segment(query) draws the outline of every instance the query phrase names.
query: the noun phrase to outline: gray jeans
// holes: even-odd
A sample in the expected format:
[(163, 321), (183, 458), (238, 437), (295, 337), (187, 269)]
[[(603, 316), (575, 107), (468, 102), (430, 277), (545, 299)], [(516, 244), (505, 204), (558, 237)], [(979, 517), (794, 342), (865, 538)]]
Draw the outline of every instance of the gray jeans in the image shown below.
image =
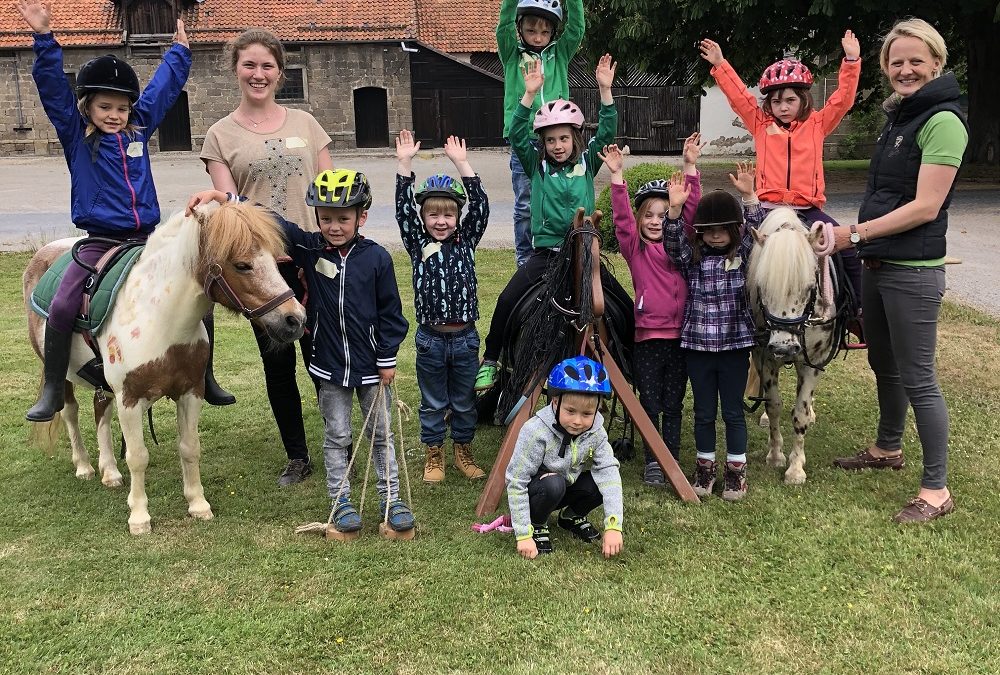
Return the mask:
[[(333, 500), (343, 484), (342, 497), (350, 498), (350, 484), (347, 472), (349, 457), (353, 445), (352, 426), (352, 401), (355, 391), (360, 405), (362, 423), (367, 418), (369, 411), (376, 402), (379, 385), (368, 385), (351, 388), (323, 381), (319, 391), (319, 405), (325, 421), (325, 431), (323, 448), (328, 492)], [(365, 432), (366, 438), (371, 439), (374, 432), (373, 460), (377, 477), (376, 487), (380, 496), (394, 500), (399, 496), (398, 469), (391, 430), (391, 414), (392, 404), (391, 391), (386, 387), (384, 398), (372, 414)], [(364, 456), (355, 461), (360, 470), (364, 472)], [(360, 443), (359, 451), (367, 450), (369, 443)]]
[(949, 422), (948, 411), (936, 376), (935, 361), (938, 316), (945, 287), (944, 267), (910, 267), (884, 263), (876, 269), (865, 268), (862, 287), (863, 316), (869, 363), (876, 377), (880, 418), (878, 427), (877, 446), (887, 450), (900, 449), (908, 405), (912, 406), (923, 454), (924, 469), (921, 485), (929, 489), (940, 489), (946, 487)]

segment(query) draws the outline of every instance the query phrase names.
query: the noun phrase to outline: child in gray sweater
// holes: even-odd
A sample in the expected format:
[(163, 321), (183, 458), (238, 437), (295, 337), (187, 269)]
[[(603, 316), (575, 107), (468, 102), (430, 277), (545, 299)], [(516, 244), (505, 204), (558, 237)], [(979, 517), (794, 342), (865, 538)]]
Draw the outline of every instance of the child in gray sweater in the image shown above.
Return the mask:
[(528, 559), (553, 551), (547, 523), (552, 512), (559, 509), (557, 524), (585, 542), (594, 542), (602, 536), (587, 519), (587, 514), (603, 503), (604, 513), (603, 553), (606, 558), (616, 555), (622, 550), (623, 501), (619, 465), (610, 446), (601, 415), (597, 410), (601, 397), (611, 394), (610, 381), (602, 365), (587, 357), (579, 356), (559, 362), (548, 377), (547, 387), (551, 402), (524, 424), (506, 471), (508, 501), (519, 554)]

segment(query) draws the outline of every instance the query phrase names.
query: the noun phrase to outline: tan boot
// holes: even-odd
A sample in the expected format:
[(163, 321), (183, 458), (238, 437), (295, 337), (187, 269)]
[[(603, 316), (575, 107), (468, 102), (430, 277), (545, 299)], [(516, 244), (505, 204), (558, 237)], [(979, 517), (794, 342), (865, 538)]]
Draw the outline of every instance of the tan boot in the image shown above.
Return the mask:
[(487, 474), (476, 464), (471, 452), (471, 444), (453, 443), (454, 457), (454, 466), (466, 477), (472, 480), (483, 479)]
[(444, 462), (444, 453), (442, 447), (428, 445), (426, 448), (426, 458), (423, 476), (424, 483), (438, 483), (443, 481), (445, 477)]

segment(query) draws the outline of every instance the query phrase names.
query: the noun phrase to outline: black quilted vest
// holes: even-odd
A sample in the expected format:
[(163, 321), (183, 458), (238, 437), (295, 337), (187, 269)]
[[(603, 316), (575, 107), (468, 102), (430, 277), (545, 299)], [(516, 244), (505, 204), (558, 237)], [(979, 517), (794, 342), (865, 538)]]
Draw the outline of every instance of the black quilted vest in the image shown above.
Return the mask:
[[(967, 125), (965, 118), (957, 102), (961, 93), (954, 74), (948, 73), (929, 82), (912, 95), (901, 100), (895, 109), (887, 113), (888, 120), (877, 140), (869, 171), (866, 191), (857, 221), (863, 223), (884, 215), (915, 199), (922, 152), (916, 141), (919, 131), (929, 118), (940, 111), (952, 111)], [(955, 188), (953, 183), (937, 215), (933, 220), (904, 232), (862, 243), (858, 248), (860, 257), (891, 260), (931, 260), (942, 257), (946, 254), (947, 210)]]

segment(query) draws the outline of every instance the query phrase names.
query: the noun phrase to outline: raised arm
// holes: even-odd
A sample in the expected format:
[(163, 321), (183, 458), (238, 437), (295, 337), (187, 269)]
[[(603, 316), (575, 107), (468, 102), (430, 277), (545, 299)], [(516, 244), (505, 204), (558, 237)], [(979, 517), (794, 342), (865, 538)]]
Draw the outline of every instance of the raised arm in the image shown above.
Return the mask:
[(842, 40), (845, 56), (841, 63), (838, 78), (838, 87), (828, 99), (819, 114), (824, 135), (828, 135), (832, 133), (853, 106), (856, 96), (861, 71), (860, 46), (858, 39), (854, 35), (852, 31), (847, 30)]
[(741, 119), (753, 135), (765, 121), (765, 115), (760, 109), (756, 99), (728, 62), (724, 59), (720, 45), (716, 42), (707, 38), (700, 41), (698, 46), (703, 58), (712, 65), (711, 74), (727, 99), (731, 107)]
[(600, 159), (608, 168), (611, 174), (611, 197), (612, 215), (615, 228), (615, 233), (622, 254), (628, 262), (638, 249), (638, 231), (627, 188), (623, 174), (624, 156), (617, 145), (612, 144), (603, 148), (603, 153), (599, 154)]

